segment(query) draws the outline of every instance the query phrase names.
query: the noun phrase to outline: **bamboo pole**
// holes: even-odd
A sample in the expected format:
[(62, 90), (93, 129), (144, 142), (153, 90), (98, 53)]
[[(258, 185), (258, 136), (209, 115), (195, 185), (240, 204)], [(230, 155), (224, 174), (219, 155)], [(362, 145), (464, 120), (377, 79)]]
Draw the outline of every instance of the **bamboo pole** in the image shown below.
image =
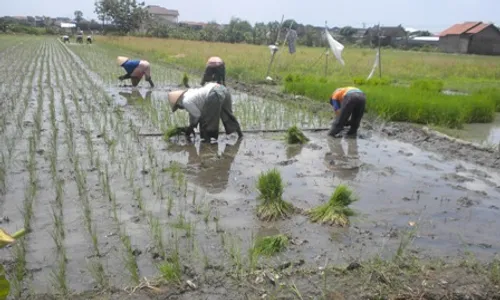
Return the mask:
[[(242, 133), (274, 133), (285, 132), (289, 130), (287, 129), (256, 129), (254, 130), (242, 130)], [(160, 133), (154, 132), (156, 133), (139, 133), (138, 136), (145, 137), (159, 137), (164, 136), (164, 133)], [(299, 130), (306, 131), (314, 132), (325, 131), (330, 130), (330, 128), (304, 128)], [(226, 131), (221, 131), (218, 133), (224, 134), (225, 132)]]

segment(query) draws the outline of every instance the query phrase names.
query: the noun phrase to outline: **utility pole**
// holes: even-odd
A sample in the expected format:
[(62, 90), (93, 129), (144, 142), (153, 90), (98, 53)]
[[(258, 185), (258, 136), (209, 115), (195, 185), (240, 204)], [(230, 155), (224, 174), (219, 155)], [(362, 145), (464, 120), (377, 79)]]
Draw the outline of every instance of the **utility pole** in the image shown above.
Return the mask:
[(382, 76), (382, 70), (381, 53), (381, 30), (380, 23), (379, 21), (378, 28), (378, 46), (379, 64), (379, 78), (383, 77)]

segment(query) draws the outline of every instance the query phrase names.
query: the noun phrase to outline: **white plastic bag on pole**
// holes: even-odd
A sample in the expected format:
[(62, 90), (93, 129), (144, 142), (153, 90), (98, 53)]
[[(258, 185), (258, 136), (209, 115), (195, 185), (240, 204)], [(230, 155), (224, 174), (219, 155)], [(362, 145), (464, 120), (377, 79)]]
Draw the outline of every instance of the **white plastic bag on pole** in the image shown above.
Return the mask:
[(328, 31), (326, 27), (325, 30), (325, 34), (329, 44), (330, 48), (337, 59), (344, 67), (345, 63), (344, 60), (342, 58), (342, 52), (344, 48), (344, 46), (333, 38), (331, 34)]
[(371, 78), (374, 74), (376, 70), (376, 69), (378, 66), (380, 57), (380, 53), (378, 49), (377, 51), (375, 61), (371, 71), (367, 78), (367, 80), (371, 79)]

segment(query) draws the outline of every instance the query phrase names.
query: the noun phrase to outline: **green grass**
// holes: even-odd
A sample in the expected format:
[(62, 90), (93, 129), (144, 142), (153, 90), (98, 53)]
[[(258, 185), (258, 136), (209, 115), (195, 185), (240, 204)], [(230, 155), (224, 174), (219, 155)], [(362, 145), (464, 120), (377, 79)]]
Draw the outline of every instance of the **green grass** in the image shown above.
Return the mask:
[[(418, 80), (409, 87), (389, 85), (387, 81), (381, 83), (379, 79), (374, 81), (358, 81), (360, 87), (367, 96), (366, 111), (377, 115), (387, 120), (392, 121), (410, 122), (420, 124), (429, 124), (452, 128), (460, 128), (466, 123), (488, 123), (494, 120), (495, 112), (499, 107), (500, 100), (494, 89), (483, 90), (470, 95), (447, 95), (439, 92), (442, 88), (442, 83), (438, 81), (424, 80)], [(319, 101), (327, 102), (336, 87), (350, 85), (354, 82), (335, 82), (312, 76), (291, 75), (285, 79), (284, 92), (292, 93), (306, 96)]]
[(257, 208), (257, 214), (260, 219), (268, 221), (275, 220), (281, 218), (285, 218), (293, 212), (294, 208), (291, 204), (283, 200), (282, 197), (284, 190), (283, 183), (280, 172), (276, 169), (272, 169), (267, 172), (261, 173), (258, 178), (257, 187), (260, 193), (258, 198), (260, 202)]
[(350, 224), (349, 217), (356, 215), (355, 211), (347, 206), (358, 200), (354, 196), (352, 190), (347, 186), (342, 184), (338, 186), (328, 202), (312, 209), (307, 212), (312, 222), (326, 223), (332, 225), (346, 226)]
[[(125, 37), (109, 37), (98, 37), (98, 44), (105, 44), (115, 51), (134, 51), (138, 56), (156, 63), (165, 63), (179, 66), (202, 75), (205, 65), (206, 59), (215, 53), (224, 59), (227, 67), (227, 79), (248, 82), (262, 82), (265, 78), (270, 58), (269, 49), (264, 45), (231, 44), (197, 41), (151, 38)], [(492, 56), (464, 55), (453, 55), (441, 53), (432, 53), (383, 49), (381, 54), (383, 76), (401, 82), (409, 82), (420, 79), (442, 80), (446, 89), (467, 90), (471, 91), (487, 87), (496, 87), (500, 78), (500, 58)], [(318, 60), (325, 48), (315, 48), (298, 46), (295, 55), (290, 55), (285, 51), (278, 52), (270, 74), (273, 79), (280, 82), (291, 72), (307, 75), (324, 74), (324, 59)], [(352, 81), (356, 77), (366, 78), (370, 72), (375, 58), (376, 49), (360, 48), (347, 45), (342, 54), (346, 64), (343, 68), (331, 55), (328, 70), (328, 76), (334, 78), (338, 81)]]

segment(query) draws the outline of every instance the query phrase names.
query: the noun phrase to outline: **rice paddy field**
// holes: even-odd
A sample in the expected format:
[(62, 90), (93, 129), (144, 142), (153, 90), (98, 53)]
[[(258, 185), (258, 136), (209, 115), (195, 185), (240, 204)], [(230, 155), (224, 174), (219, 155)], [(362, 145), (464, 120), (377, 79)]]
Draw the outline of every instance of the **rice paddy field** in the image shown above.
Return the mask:
[[(257, 96), (232, 89), (234, 113), (247, 133), (241, 141), (235, 136), (220, 136), (218, 144), (187, 143), (183, 137), (162, 138), (161, 133), (175, 125), (186, 126), (188, 115), (183, 111), (171, 113), (166, 93), (180, 84), (184, 72), (173, 68), (172, 64), (199, 70), (214, 46), (221, 50), (233, 72), (241, 67), (242, 79), (258, 80), (269, 55), (259, 63), (256, 55), (244, 55), (239, 66), (234, 49), (256, 50), (250, 45), (216, 45), (188, 47), (193, 42), (142, 40), (124, 38), (96, 39), (95, 45), (62, 44), (56, 37), (0, 36), (0, 65), (9, 75), (0, 77), (0, 227), (10, 234), (24, 227), (30, 232), (0, 252), (0, 258), (10, 283), (10, 299), (490, 299), (500, 298), (500, 231), (500, 180), (498, 151), (456, 142), (405, 124), (387, 122), (375, 116), (367, 116), (358, 139), (327, 139), (326, 132), (306, 130), (329, 127), (333, 115), (323, 104), (303, 99), (284, 101), (276, 89)], [(468, 75), (467, 83), (489, 86), (497, 80), (494, 58), (465, 57), (460, 64), (448, 57), (440, 61), (437, 54), (426, 54), (433, 67), (418, 63), (418, 58), (409, 59), (416, 73), (428, 72), (429, 76), (443, 77), (450, 88)], [(116, 78), (124, 73), (115, 63), (116, 55), (146, 58), (152, 62), (153, 90), (143, 81), (137, 90), (124, 85)], [(291, 146), (285, 133), (292, 125), (302, 128), (307, 138)], [(394, 76), (412, 79), (412, 67), (399, 67), (400, 73), (392, 70)], [(314, 56), (319, 49), (300, 49), (297, 58)], [(373, 59), (367, 49), (365, 57), (368, 73)], [(200, 73), (192, 73), (189, 80), (196, 85)], [(302, 61), (293, 72), (299, 72), (308, 65)], [(412, 54), (393, 52), (394, 57)], [(143, 136), (154, 132), (161, 136)]]

